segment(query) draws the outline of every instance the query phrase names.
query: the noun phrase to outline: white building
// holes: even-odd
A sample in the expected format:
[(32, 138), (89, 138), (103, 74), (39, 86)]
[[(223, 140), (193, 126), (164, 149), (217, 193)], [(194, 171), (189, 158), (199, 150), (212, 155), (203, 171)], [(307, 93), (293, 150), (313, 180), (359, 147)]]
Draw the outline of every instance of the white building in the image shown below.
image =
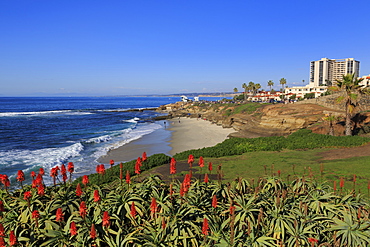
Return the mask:
[(310, 74), (309, 87), (314, 88), (312, 87), (325, 86), (331, 86), (337, 80), (341, 80), (343, 75), (351, 74), (355, 74), (355, 78), (359, 76), (359, 72), (360, 62), (355, 60), (354, 58), (338, 59), (334, 59), (322, 58), (321, 60), (315, 61), (311, 61), (310, 66)]

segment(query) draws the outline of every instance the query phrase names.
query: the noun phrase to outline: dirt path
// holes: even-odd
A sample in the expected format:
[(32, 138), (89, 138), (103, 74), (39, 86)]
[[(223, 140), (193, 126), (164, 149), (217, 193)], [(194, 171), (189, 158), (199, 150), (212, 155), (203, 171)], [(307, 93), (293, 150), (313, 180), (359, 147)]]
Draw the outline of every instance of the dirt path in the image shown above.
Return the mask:
[(345, 148), (341, 148), (320, 152), (319, 155), (323, 157), (322, 160), (329, 160), (342, 159), (356, 157), (370, 156), (370, 143), (365, 145), (357, 147)]

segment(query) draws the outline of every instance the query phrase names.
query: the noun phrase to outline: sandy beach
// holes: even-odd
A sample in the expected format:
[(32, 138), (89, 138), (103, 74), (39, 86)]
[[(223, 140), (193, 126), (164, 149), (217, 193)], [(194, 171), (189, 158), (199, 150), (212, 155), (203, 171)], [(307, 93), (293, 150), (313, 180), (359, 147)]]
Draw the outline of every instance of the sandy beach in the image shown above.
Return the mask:
[(180, 122), (176, 119), (166, 120), (166, 129), (163, 121), (158, 121), (163, 125), (163, 129), (160, 129), (139, 139), (113, 150), (109, 151), (109, 153), (98, 160), (99, 163), (109, 164), (111, 159), (117, 162), (124, 162), (129, 161), (141, 156), (144, 151), (146, 152), (148, 156), (158, 153), (164, 153), (172, 156), (177, 153), (191, 149), (200, 149), (198, 148), (213, 146), (227, 139), (229, 134), (235, 132), (235, 130), (231, 128), (223, 128), (208, 121), (194, 118), (180, 118)]

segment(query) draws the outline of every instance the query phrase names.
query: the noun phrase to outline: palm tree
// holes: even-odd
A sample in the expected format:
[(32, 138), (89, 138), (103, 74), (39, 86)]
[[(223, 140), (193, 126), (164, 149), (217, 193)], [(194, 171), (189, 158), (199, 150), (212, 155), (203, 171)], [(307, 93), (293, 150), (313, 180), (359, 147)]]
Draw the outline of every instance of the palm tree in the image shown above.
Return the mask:
[(248, 99), (247, 98), (247, 95), (248, 87), (246, 83), (244, 83), (243, 82), (242, 87), (244, 90), (244, 100)]
[(348, 75), (343, 75), (341, 80), (336, 80), (336, 86), (333, 87), (332, 90), (341, 92), (341, 95), (336, 99), (337, 103), (343, 103), (344, 101), (345, 107), (345, 135), (349, 136), (352, 135), (351, 120), (353, 113), (355, 109), (358, 105), (358, 99), (359, 95), (364, 93), (363, 89), (363, 85), (358, 85), (364, 78), (357, 79), (354, 74), (346, 74)]
[(255, 88), (255, 83), (251, 81), (250, 81), (248, 85), (248, 90), (253, 93), (254, 96)]
[(285, 78), (281, 78), (279, 81), (282, 86), (282, 90), (284, 90), (284, 86), (287, 82)]
[(255, 83), (254, 90), (254, 94), (256, 94), (261, 87), (261, 86), (258, 82), (256, 85)]
[(238, 89), (236, 87), (233, 89), (234, 93), (237, 93), (238, 91)]
[(323, 116), (323, 120), (329, 123), (329, 135), (334, 136), (334, 125), (333, 123), (339, 119), (334, 115), (330, 114), (326, 114), (324, 118)]
[(274, 87), (274, 82), (271, 80), (270, 79), (267, 83), (267, 84), (270, 88), (270, 92), (271, 92), (273, 85)]

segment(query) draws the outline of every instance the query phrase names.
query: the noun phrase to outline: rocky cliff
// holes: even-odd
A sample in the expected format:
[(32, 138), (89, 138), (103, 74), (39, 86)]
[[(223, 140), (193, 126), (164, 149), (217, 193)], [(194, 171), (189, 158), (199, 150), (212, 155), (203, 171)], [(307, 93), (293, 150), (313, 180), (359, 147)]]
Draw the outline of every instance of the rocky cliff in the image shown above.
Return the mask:
[[(330, 114), (338, 116), (338, 122), (334, 122), (335, 135), (343, 135), (344, 129), (344, 124), (340, 116), (345, 116), (343, 111), (333, 109), (321, 106), (317, 104), (310, 103), (290, 104), (264, 104), (254, 103), (249, 108), (242, 104), (218, 103), (189, 103), (177, 102), (179, 103), (163, 106), (157, 110), (167, 111), (170, 117), (186, 116), (191, 117), (200, 117), (227, 128), (234, 128), (236, 132), (230, 136), (249, 137), (287, 135), (299, 129), (308, 128), (317, 133), (328, 134), (329, 124), (322, 119), (326, 114)], [(357, 127), (366, 124), (370, 122), (369, 114), (364, 113), (360, 123)]]

